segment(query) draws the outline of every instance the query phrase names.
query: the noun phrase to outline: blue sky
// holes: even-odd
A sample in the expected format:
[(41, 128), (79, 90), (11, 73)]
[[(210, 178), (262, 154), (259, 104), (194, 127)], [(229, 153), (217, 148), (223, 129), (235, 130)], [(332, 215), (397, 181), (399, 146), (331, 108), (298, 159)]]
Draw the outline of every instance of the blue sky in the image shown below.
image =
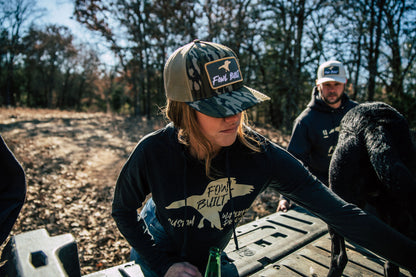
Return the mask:
[[(85, 27), (72, 18), (72, 14), (74, 7), (74, 0), (39, 0), (37, 5), (40, 9), (45, 9), (45, 15), (39, 21), (40, 24), (54, 24), (67, 26), (70, 29), (74, 36), (76, 43), (88, 42), (89, 43), (95, 40), (98, 42), (98, 38), (90, 31)], [(114, 64), (113, 56), (108, 50), (104, 48), (101, 42), (94, 45), (101, 54), (101, 60), (105, 62), (110, 64)]]
[(45, 16), (39, 21), (46, 23), (53, 23), (67, 26), (76, 34), (82, 34), (83, 28), (75, 19), (71, 19), (73, 10), (74, 9), (74, 5), (72, 0), (42, 0), (37, 3), (40, 8), (45, 8), (46, 10)]

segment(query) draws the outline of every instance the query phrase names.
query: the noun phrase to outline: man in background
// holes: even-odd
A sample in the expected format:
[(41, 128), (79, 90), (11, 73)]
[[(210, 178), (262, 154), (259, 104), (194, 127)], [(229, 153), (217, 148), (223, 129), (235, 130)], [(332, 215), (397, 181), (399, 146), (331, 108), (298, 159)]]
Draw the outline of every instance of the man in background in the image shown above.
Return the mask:
[[(330, 160), (338, 140), (339, 131), (341, 119), (349, 110), (358, 104), (354, 101), (350, 100), (345, 91), (347, 79), (345, 70), (343, 65), (340, 61), (331, 60), (320, 65), (317, 72), (317, 76), (316, 85), (313, 89), (311, 99), (304, 111), (295, 120), (290, 141), (287, 150), (304, 163), (305, 166), (322, 182), (328, 186), (328, 172)], [(278, 211), (286, 212), (291, 206), (290, 200), (281, 196), (278, 207)]]

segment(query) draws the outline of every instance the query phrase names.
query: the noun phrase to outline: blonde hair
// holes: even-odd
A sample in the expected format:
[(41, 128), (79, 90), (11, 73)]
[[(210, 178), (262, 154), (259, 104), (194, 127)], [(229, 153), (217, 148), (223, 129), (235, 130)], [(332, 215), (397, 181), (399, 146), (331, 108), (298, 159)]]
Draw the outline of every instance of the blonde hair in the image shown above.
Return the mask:
[[(165, 116), (171, 121), (178, 130), (178, 138), (179, 142), (189, 147), (190, 147), (190, 137), (192, 136), (197, 144), (198, 149), (202, 149), (206, 154), (204, 158), (206, 175), (210, 178), (211, 168), (211, 160), (215, 157), (216, 153), (212, 144), (203, 134), (200, 129), (195, 110), (185, 103), (168, 99), (167, 104), (164, 110)], [(245, 126), (248, 126), (247, 112), (243, 111), (241, 120), (237, 132), (237, 138), (247, 147), (255, 152), (260, 152), (260, 142), (250, 137), (244, 132)]]

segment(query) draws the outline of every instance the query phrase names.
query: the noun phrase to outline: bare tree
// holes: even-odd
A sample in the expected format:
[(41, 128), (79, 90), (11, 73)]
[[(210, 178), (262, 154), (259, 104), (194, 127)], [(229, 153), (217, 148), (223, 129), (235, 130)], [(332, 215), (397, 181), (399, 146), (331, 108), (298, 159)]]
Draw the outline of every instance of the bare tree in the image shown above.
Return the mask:
[[(328, 10), (325, 5), (326, 1), (307, 1), (298, 0), (294, 1), (261, 1), (259, 8), (260, 15), (258, 19), (261, 23), (257, 32), (257, 47), (251, 51), (258, 54), (258, 76), (263, 76), (265, 89), (272, 99), (269, 105), (270, 120), (274, 126), (286, 130), (290, 130), (294, 119), (309, 99), (316, 69), (322, 52), (322, 44), (324, 39), (323, 30), (326, 20), (323, 16), (321, 21), (320, 16)], [(310, 67), (314, 73), (312, 75), (307, 71)]]
[(27, 75), (31, 78), (27, 88), (28, 97), (34, 105), (38, 105), (42, 107), (55, 108), (61, 96), (62, 88), (59, 81), (62, 75), (65, 70), (63, 66), (69, 63), (71, 59), (75, 57), (77, 52), (72, 43), (73, 37), (68, 28), (63, 26), (49, 25), (43, 30), (31, 27), (22, 41), (24, 48), (24, 52)]
[(1, 95), (3, 99), (3, 104), (15, 106), (16, 102), (16, 99), (19, 99), (19, 90), (15, 89), (14, 78), (14, 73), (15, 59), (22, 51), (21, 42), (22, 36), (22, 27), (37, 16), (40, 15), (40, 10), (36, 9), (36, 1), (32, 0), (11, 0), (7, 1), (0, 1), (0, 18), (2, 39), (4, 39), (1, 52), (1, 62), (0, 67), (6, 69), (6, 88)]
[(168, 51), (180, 41), (190, 41), (196, 34), (195, 20), (199, 17), (193, 1), (188, 0), (174, 1), (141, 1), (117, 0), (104, 2), (89, 0), (76, 0), (75, 12), (77, 20), (85, 25), (90, 29), (100, 32), (112, 45), (112, 49), (119, 57), (120, 63), (124, 69), (125, 77), (129, 84), (134, 98), (134, 115), (146, 115), (150, 118), (152, 105), (163, 97), (162, 76), (163, 67)]
[(388, 0), (386, 3), (386, 9), (384, 9), (384, 16), (382, 17), (383, 25), (385, 26), (383, 36), (384, 48), (382, 52), (382, 59), (388, 62), (387, 63), (388, 67), (380, 73), (380, 77), (387, 89), (387, 91), (395, 97), (399, 98), (403, 96), (404, 92), (404, 81), (410, 70), (414, 66), (416, 59), (416, 28), (415, 24), (416, 1), (404, 1), (406, 0), (396, 1)]

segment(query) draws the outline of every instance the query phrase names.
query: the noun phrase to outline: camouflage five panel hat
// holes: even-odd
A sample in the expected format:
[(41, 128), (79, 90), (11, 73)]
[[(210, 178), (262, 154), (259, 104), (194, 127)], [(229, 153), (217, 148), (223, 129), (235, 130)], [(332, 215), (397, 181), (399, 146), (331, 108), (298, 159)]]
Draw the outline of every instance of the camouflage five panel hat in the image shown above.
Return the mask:
[(229, 48), (220, 44), (196, 40), (179, 48), (171, 55), (166, 63), (164, 70), (164, 82), (166, 95), (168, 99), (181, 102), (185, 102), (193, 108), (202, 113), (212, 117), (222, 118), (237, 114), (263, 101), (271, 99), (269, 97), (255, 90), (248, 87), (243, 84), (243, 79), (236, 54)]

